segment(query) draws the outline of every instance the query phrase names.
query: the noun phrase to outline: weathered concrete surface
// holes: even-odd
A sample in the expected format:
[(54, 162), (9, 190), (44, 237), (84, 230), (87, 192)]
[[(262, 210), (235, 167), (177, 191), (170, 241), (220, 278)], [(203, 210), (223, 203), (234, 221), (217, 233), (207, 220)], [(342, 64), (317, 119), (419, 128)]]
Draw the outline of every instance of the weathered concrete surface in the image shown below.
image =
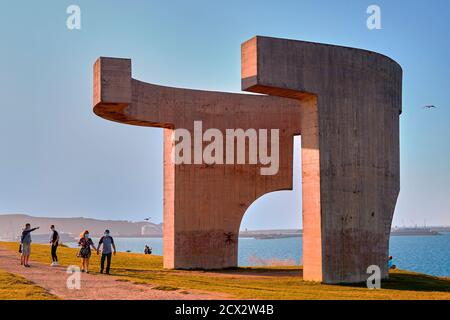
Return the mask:
[[(237, 266), (238, 228), (246, 209), (259, 197), (269, 192), (292, 189), (292, 169), (293, 135), (302, 134), (302, 152), (304, 279), (331, 283), (364, 281), (367, 277), (366, 268), (374, 263), (382, 268), (383, 276), (387, 277), (386, 259), (391, 221), (399, 189), (399, 113), (401, 109), (401, 68), (389, 58), (368, 51), (289, 40), (258, 37), (242, 44), (242, 84), (244, 90), (269, 94), (277, 97), (225, 93), (162, 87), (131, 79), (131, 61), (126, 59), (101, 58), (94, 64), (94, 113), (106, 119), (128, 124), (164, 128), (164, 267), (169, 268), (201, 268), (210, 269)], [(171, 160), (173, 128), (184, 128), (193, 133), (194, 120), (203, 120), (203, 128), (217, 128), (224, 132), (228, 128), (280, 129), (280, 171), (272, 176), (260, 175), (260, 165), (204, 165), (174, 165)]]
[(389, 238), (392, 219), (399, 190), (399, 116), (401, 112), (402, 70), (396, 62), (385, 56), (364, 50), (299, 41), (262, 37), (255, 37), (242, 45), (242, 86), (244, 90), (303, 100), (305, 96), (316, 96), (317, 105), (303, 111), (302, 126), (303, 239), (304, 278), (332, 283), (365, 281), (368, 277), (366, 270), (369, 265), (380, 265), (384, 279), (388, 276), (387, 262)]
[[(227, 93), (171, 88), (144, 83), (131, 78), (131, 61), (126, 59), (99, 58), (94, 67), (94, 112), (103, 118), (128, 124), (164, 128), (164, 267), (169, 268), (200, 268), (211, 269), (237, 266), (238, 240), (239, 227), (244, 213), (254, 200), (270, 191), (292, 190), (293, 136), (300, 133), (301, 105), (308, 103), (291, 99), (256, 95)], [(260, 165), (225, 165), (188, 164), (175, 165), (171, 159), (173, 129), (182, 128), (189, 130), (193, 136), (194, 120), (202, 120), (204, 130), (215, 127), (225, 133), (225, 129), (241, 128), (245, 130), (249, 128), (262, 129), (280, 128), (280, 162), (278, 174), (269, 176), (260, 175)]]

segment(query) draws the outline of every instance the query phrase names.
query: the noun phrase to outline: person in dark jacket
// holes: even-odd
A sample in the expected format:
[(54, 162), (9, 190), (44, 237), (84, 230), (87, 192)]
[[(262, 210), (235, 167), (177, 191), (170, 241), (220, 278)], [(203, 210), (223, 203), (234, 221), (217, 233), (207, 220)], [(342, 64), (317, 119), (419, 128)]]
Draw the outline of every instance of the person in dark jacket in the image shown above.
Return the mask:
[(52, 232), (51, 233), (50, 237), (51, 251), (51, 255), (52, 261), (51, 266), (58, 266), (57, 248), (58, 248), (60, 237), (59, 239), (59, 234), (56, 230), (54, 225), (51, 225), (50, 228)]
[(21, 264), (25, 267), (30, 267), (29, 262), (29, 257), (31, 253), (31, 241), (32, 243), (31, 236), (31, 232), (35, 231), (35, 230), (39, 229), (39, 227), (33, 228), (31, 228), (31, 226), (28, 222), (22, 232), (21, 239)]
[(144, 254), (152, 254), (152, 248), (147, 245), (145, 245), (144, 252)]

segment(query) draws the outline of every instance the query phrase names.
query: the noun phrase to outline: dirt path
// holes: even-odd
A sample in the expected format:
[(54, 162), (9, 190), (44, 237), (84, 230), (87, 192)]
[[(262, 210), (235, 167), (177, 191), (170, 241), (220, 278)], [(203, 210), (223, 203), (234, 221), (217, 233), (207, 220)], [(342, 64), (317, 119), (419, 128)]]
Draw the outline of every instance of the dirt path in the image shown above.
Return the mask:
[(204, 299), (226, 299), (227, 297), (220, 293), (202, 292), (191, 290), (186, 290), (190, 293), (180, 293), (184, 290), (172, 291), (167, 291), (152, 289), (152, 285), (144, 285), (121, 281), (117, 277), (97, 274), (89, 274), (81, 273), (81, 289), (68, 289), (66, 284), (69, 274), (66, 273), (66, 267), (51, 267), (47, 265), (30, 260), (31, 268), (26, 268), (20, 265), (20, 259), (19, 254), (0, 247), (0, 268), (10, 273), (17, 274), (22, 276), (39, 286), (44, 288), (50, 293), (62, 299), (75, 300), (85, 299), (90, 300), (167, 300), (179, 299), (181, 300)]

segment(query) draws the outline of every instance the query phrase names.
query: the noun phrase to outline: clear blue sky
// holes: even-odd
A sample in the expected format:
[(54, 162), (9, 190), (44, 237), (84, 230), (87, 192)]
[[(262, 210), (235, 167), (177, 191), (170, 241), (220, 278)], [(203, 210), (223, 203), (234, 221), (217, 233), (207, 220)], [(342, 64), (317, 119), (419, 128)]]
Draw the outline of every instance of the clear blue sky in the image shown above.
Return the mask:
[[(0, 213), (25, 213), (44, 216), (84, 216), (102, 218), (139, 220), (150, 215), (155, 222), (162, 222), (162, 132), (158, 129), (121, 125), (98, 118), (92, 112), (92, 64), (98, 56), (132, 57), (134, 78), (165, 85), (236, 92), (240, 91), (240, 43), (256, 35), (267, 35), (364, 48), (386, 54), (400, 63), (404, 70), (403, 111), (401, 118), (401, 191), (394, 218), (394, 225), (431, 224), (450, 224), (450, 1), (318, 1), (211, 1), (198, 0), (192, 1), (80, 1), (40, 1), (0, 0), (0, 94)], [(267, 195), (253, 204), (244, 217), (242, 228), (288, 228), (301, 226), (300, 165), (297, 156), (295, 170), (295, 191)], [(382, 29), (369, 31), (366, 26), (366, 8), (372, 4), (380, 5), (382, 15)], [(72, 3), (81, 7), (81, 30), (66, 29), (66, 9)], [(436, 110), (426, 110), (421, 107), (430, 104), (437, 105)]]

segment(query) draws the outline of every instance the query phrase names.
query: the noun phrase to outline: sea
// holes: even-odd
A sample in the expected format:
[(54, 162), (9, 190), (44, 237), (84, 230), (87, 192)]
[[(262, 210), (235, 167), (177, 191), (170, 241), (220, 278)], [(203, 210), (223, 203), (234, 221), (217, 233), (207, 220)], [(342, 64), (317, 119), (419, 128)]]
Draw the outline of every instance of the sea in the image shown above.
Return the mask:
[[(390, 253), (393, 257), (394, 264), (400, 269), (404, 269), (428, 274), (436, 276), (445, 276), (450, 277), (450, 233), (443, 233), (439, 235), (413, 236), (391, 236), (390, 241)], [(267, 239), (239, 238), (238, 266), (290, 265), (302, 265), (302, 237), (296, 237), (294, 238)], [(132, 238), (121, 238), (117, 237), (114, 239), (118, 251), (139, 253), (143, 253), (145, 244), (153, 248), (153, 254), (158, 255), (163, 255), (163, 245), (162, 238), (144, 238), (140, 237)], [(77, 243), (64, 243), (71, 247), (76, 247)], [(93, 238), (94, 243), (98, 244), (98, 238)]]

